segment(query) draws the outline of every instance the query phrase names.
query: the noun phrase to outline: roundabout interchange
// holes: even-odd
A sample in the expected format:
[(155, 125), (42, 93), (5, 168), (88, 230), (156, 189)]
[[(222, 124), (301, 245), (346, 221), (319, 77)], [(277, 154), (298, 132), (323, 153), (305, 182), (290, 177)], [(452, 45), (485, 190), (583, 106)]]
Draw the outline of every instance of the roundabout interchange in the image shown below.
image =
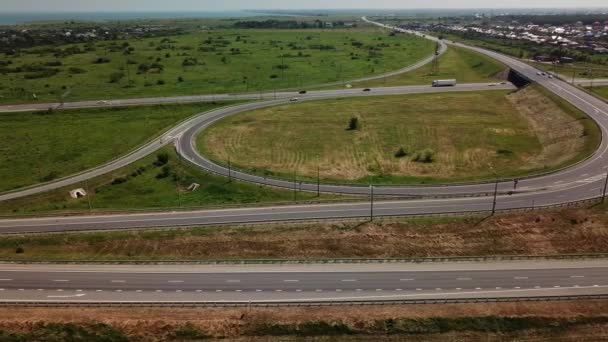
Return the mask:
[[(438, 263), (423, 264), (302, 266), (286, 265), (247, 268), (235, 266), (181, 266), (160, 270), (155, 267), (92, 266), (88, 267), (0, 265), (0, 299), (25, 303), (34, 302), (138, 301), (147, 302), (177, 301), (194, 302), (261, 302), (375, 301), (388, 300), (505, 297), (599, 294), (607, 294), (608, 276), (602, 261), (543, 262), (522, 262), (454, 265)], [(445, 186), (356, 186), (303, 183), (262, 177), (228, 169), (213, 162), (197, 153), (195, 137), (211, 124), (228, 116), (255, 109), (288, 104), (295, 93), (287, 92), (275, 94), (234, 95), (230, 98), (268, 100), (228, 107), (205, 113), (179, 125), (152, 142), (126, 156), (90, 171), (55, 182), (0, 195), (0, 201), (22, 197), (71, 185), (125, 166), (173, 142), (179, 154), (192, 163), (213, 173), (249, 182), (280, 188), (305, 191), (368, 196), (372, 193), (383, 198), (373, 203), (363, 202), (208, 210), (181, 212), (38, 218), (0, 220), (0, 234), (8, 234), (127, 229), (333, 219), (360, 219), (378, 217), (459, 213), (491, 213), (495, 210), (514, 210), (562, 205), (579, 201), (597, 200), (604, 195), (608, 165), (608, 142), (604, 139), (593, 156), (571, 167), (552, 173), (520, 180), (516, 190), (513, 181)], [(441, 41), (443, 53), (446, 44), (471, 49), (495, 59), (529, 80), (539, 84), (584, 112), (597, 123), (603, 136), (608, 135), (608, 104), (563, 81), (538, 75), (538, 70), (516, 59), (483, 49)], [(317, 91), (298, 96), (299, 102), (360, 96), (374, 96), (451, 91), (475, 91), (514, 88), (510, 84), (491, 87), (487, 84), (465, 84), (450, 88), (434, 88), (427, 86), (377, 88), (363, 93), (360, 89)], [(0, 108), (6, 112), (40, 109), (26, 106), (13, 106)], [(111, 101), (111, 105), (134, 105), (151, 103), (144, 99), (125, 103)], [(185, 102), (215, 99), (208, 96), (173, 99)], [(80, 103), (81, 107), (96, 106), (92, 103)], [(429, 58), (413, 67), (429, 63)], [(393, 195), (399, 200), (387, 200)], [(369, 22), (390, 29), (394, 28)]]

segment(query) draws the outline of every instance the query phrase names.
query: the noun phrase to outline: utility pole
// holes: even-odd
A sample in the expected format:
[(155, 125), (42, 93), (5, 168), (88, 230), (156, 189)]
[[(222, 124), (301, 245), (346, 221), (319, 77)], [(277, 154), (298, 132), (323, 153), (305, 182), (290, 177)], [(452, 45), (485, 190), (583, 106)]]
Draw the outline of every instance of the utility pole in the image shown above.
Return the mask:
[[(178, 207), (181, 208), (181, 196), (179, 187), (179, 183), (178, 179), (175, 180), (176, 185), (176, 189), (178, 200)], [(175, 177), (177, 178), (179, 177)]]
[(294, 175), (293, 179), (294, 185), (294, 202), (297, 202), (297, 176), (295, 168), (294, 170)]
[(317, 168), (317, 197), (320, 197), (320, 167), (318, 163)]
[(86, 195), (88, 203), (89, 211), (90, 212), (92, 212), (92, 205), (90, 195), (88, 184), (88, 180), (85, 179), (85, 186), (87, 194)]
[(605, 183), (603, 189), (601, 202), (602, 204), (605, 202), (606, 192), (607, 194), (608, 182), (608, 174), (607, 172)]
[(373, 221), (374, 217), (374, 189), (373, 184), (370, 184), (370, 222)]
[(498, 181), (497, 180), (495, 183), (494, 195), (493, 198), (492, 215), (493, 216), (495, 215), (497, 202), (498, 183)]

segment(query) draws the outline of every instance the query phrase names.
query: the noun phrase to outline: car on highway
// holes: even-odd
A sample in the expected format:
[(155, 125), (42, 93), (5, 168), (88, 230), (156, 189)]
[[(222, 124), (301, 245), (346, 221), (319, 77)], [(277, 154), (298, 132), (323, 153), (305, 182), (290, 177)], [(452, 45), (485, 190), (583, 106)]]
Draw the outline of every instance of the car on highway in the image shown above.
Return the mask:
[(366, 88), (362, 90), (365, 92), (368, 92), (372, 90), (370, 88)]
[(555, 77), (552, 75), (548, 75), (548, 79), (549, 77), (551, 79)]
[(293, 102), (297, 102), (299, 99), (296, 97), (292, 98), (288, 101)]
[(542, 76), (546, 76), (547, 74), (544, 72), (541, 73)]
[(308, 92), (305, 90), (303, 90), (298, 93), (300, 94), (305, 94)]
[(100, 105), (105, 105), (109, 104), (109, 101), (103, 100), (99, 101), (96, 103)]
[(542, 72), (538, 71), (536, 74), (539, 76), (543, 75), (542, 74)]

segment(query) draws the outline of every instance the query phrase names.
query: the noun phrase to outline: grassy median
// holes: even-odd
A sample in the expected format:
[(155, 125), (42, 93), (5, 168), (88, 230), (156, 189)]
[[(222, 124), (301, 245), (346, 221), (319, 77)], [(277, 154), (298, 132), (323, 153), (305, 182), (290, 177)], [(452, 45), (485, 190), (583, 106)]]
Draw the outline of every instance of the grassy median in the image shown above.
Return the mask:
[(603, 87), (599, 87), (589, 88), (589, 90), (603, 98), (607, 101), (608, 101), (608, 86), (601, 86)]
[(229, 158), (236, 167), (262, 174), (290, 178), (295, 175), (315, 181), (318, 173), (323, 181), (349, 183), (402, 183), (425, 184), (472, 181), (519, 177), (529, 174), (553, 170), (586, 157), (594, 151), (599, 141), (599, 130), (585, 115), (538, 87), (531, 87), (518, 92), (496, 91), (409, 95), (329, 100), (286, 105), (239, 114), (218, 122), (199, 136), (198, 145), (201, 151), (215, 160), (225, 163)]
[[(272, 203), (287, 204), (309, 201), (334, 201), (338, 196), (322, 195), (318, 198), (316, 193), (296, 192), (260, 186), (243, 182), (231, 181), (227, 178), (210, 174), (180, 158), (171, 145), (154, 154), (123, 168), (88, 181), (57, 190), (8, 201), (0, 202), (0, 215), (83, 213), (101, 213), (111, 211), (130, 211), (160, 209), (199, 208), (210, 208), (223, 206)], [(69, 191), (78, 188), (84, 188), (89, 194), (87, 198), (74, 199), (70, 198)], [(187, 189), (195, 183), (201, 187), (194, 192)]]
[(76, 173), (102, 164), (123, 155), (184, 120), (196, 114), (235, 103), (211, 103), (94, 109), (60, 110), (23, 113), (0, 113), (0, 192), (49, 181)]
[(439, 57), (436, 69), (433, 66), (433, 62), (411, 72), (382, 79), (372, 81), (353, 83), (353, 86), (360, 87), (377, 87), (426, 84), (430, 85), (433, 80), (442, 79), (455, 79), (460, 83), (496, 82), (499, 79), (506, 79), (506, 74), (504, 73), (507, 68), (501, 63), (489, 57), (467, 49), (450, 46), (445, 54)]

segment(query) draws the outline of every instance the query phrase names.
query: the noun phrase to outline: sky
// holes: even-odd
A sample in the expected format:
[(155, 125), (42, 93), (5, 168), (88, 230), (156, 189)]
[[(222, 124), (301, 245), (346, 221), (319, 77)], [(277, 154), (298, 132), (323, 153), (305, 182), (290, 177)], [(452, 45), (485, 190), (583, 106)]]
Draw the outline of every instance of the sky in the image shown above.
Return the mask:
[(432, 8), (538, 8), (608, 7), (606, 0), (503, 0), (496, 1), (480, 0), (435, 0), (431, 1), (409, 0), (287, 0), (143, 0), (0, 0), (1, 7), (0, 12), (41, 11), (61, 12), (96, 11), (169, 11), (173, 12), (182, 11), (227, 11), (247, 9), (399, 9)]

